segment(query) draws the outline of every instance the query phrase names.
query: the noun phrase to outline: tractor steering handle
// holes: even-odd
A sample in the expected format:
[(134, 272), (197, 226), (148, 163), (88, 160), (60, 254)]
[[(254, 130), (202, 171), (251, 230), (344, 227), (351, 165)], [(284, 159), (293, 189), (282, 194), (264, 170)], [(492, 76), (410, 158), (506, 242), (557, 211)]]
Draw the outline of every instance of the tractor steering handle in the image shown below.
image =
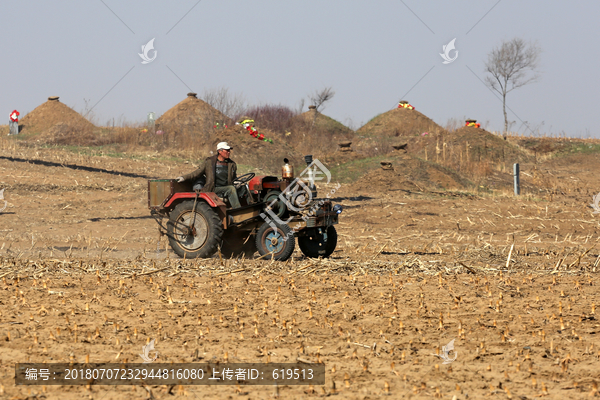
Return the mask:
[(233, 181), (233, 184), (237, 186), (237, 185), (241, 185), (240, 186), (245, 184), (255, 177), (256, 174), (252, 172), (245, 174), (238, 177)]

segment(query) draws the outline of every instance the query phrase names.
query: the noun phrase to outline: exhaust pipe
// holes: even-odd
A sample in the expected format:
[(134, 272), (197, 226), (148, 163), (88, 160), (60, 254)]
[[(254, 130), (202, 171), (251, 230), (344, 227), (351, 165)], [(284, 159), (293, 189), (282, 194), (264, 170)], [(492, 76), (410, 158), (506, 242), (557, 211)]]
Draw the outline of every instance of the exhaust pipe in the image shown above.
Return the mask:
[(282, 167), (282, 179), (287, 180), (288, 182), (294, 179), (294, 171), (293, 166), (289, 164), (289, 160), (286, 158), (284, 158), (284, 164)]

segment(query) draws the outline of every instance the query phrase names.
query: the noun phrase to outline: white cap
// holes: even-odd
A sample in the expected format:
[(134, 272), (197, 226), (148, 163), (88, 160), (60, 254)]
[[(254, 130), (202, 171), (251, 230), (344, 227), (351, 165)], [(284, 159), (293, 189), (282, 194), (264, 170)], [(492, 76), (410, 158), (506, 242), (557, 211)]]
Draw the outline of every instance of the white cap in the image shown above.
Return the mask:
[(217, 144), (217, 151), (222, 150), (229, 150), (233, 148), (227, 144), (229, 143), (225, 142), (221, 142)]

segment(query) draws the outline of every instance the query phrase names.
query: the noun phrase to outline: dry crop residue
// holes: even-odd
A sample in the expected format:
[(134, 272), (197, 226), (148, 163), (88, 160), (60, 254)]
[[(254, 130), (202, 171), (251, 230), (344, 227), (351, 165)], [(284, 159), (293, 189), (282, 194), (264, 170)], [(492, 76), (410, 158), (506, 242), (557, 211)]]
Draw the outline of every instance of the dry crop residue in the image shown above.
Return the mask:
[[(161, 263), (151, 267), (139, 262), (114, 264), (85, 260), (40, 260), (35, 264), (21, 260), (14, 264), (29, 276), (5, 278), (0, 283), (3, 321), (0, 333), (2, 356), (0, 387), (4, 396), (34, 395), (73, 400), (85, 396), (115, 398), (151, 396), (164, 399), (173, 394), (223, 399), (242, 393), (248, 398), (265, 398), (277, 394), (285, 398), (303, 398), (337, 394), (353, 400), (389, 394), (397, 398), (482, 398), (491, 394), (532, 397), (546, 395), (573, 400), (596, 392), (595, 379), (589, 373), (597, 362), (595, 305), (600, 300), (592, 276), (570, 275), (542, 276), (528, 273), (483, 275), (451, 272), (432, 275), (401, 272), (407, 265), (384, 274), (352, 273), (354, 266), (331, 272), (336, 265), (323, 262), (294, 264), (283, 270), (278, 266), (264, 273), (264, 267), (253, 262), (230, 264), (225, 271), (209, 273), (219, 262), (189, 262)], [(266, 386), (78, 386), (14, 387), (12, 362), (141, 362), (139, 354), (145, 344), (154, 339), (160, 362), (258, 362), (302, 362), (308, 367), (322, 362), (326, 368), (326, 385), (319, 387), (283, 385), (278, 387)], [(454, 339), (454, 352), (446, 356), (454, 362), (444, 364), (442, 348)], [(227, 272), (241, 268), (248, 271), (238, 275)], [(313, 275), (314, 267), (322, 272)]]
[[(275, 397), (275, 387), (79, 386), (15, 387), (13, 375), (15, 362), (86, 362), (138, 361), (143, 346), (154, 337), (161, 362), (251, 361), (324, 363), (328, 373), (324, 387), (278, 386), (280, 398), (309, 398), (338, 393), (344, 398), (374, 398), (389, 393), (391, 398), (432, 398), (537, 397), (577, 399), (597, 394), (598, 375), (591, 372), (598, 361), (597, 319), (600, 223), (590, 204), (598, 190), (599, 157), (580, 154), (535, 165), (553, 187), (551, 191), (524, 192), (523, 196), (406, 189), (395, 191), (373, 184), (359, 194), (353, 184), (343, 185), (332, 194), (336, 176), (328, 188), (318, 182), (320, 196), (327, 194), (344, 207), (337, 229), (338, 245), (330, 260), (305, 259), (297, 248), (289, 262), (283, 263), (254, 259), (181, 260), (168, 249), (147, 209), (147, 177), (175, 177), (192, 167), (184, 162), (82, 155), (55, 149), (6, 146), (0, 159), (0, 186), (9, 205), (0, 215), (0, 396), (8, 398), (148, 398), (171, 398), (173, 394), (222, 399), (231, 397), (262, 398)], [(454, 339), (457, 361), (443, 365), (442, 348)], [(533, 166), (524, 164), (522, 182), (535, 180)]]

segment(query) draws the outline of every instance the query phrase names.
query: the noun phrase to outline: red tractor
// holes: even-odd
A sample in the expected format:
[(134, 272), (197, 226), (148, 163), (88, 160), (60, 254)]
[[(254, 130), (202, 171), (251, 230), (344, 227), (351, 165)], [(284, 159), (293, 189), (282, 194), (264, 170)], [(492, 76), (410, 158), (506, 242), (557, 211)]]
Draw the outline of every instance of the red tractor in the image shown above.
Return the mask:
[(334, 252), (337, 242), (337, 234), (334, 227), (342, 210), (340, 205), (333, 206), (330, 200), (315, 200), (316, 194), (312, 156), (306, 156), (308, 180), (294, 179), (293, 169), (285, 158), (281, 180), (274, 176), (256, 176), (253, 172), (237, 177), (234, 186), (247, 185), (248, 198), (241, 198), (242, 207), (232, 210), (224, 199), (213, 193), (194, 191), (191, 183), (179, 183), (172, 179), (154, 179), (148, 181), (148, 202), (151, 213), (159, 225), (159, 232), (167, 235), (171, 248), (182, 258), (211, 258), (218, 250), (226, 257), (244, 255), (250, 258), (257, 250), (263, 258), (285, 261), (291, 256), (295, 248), (295, 236), (303, 254), (308, 257), (328, 257)]

